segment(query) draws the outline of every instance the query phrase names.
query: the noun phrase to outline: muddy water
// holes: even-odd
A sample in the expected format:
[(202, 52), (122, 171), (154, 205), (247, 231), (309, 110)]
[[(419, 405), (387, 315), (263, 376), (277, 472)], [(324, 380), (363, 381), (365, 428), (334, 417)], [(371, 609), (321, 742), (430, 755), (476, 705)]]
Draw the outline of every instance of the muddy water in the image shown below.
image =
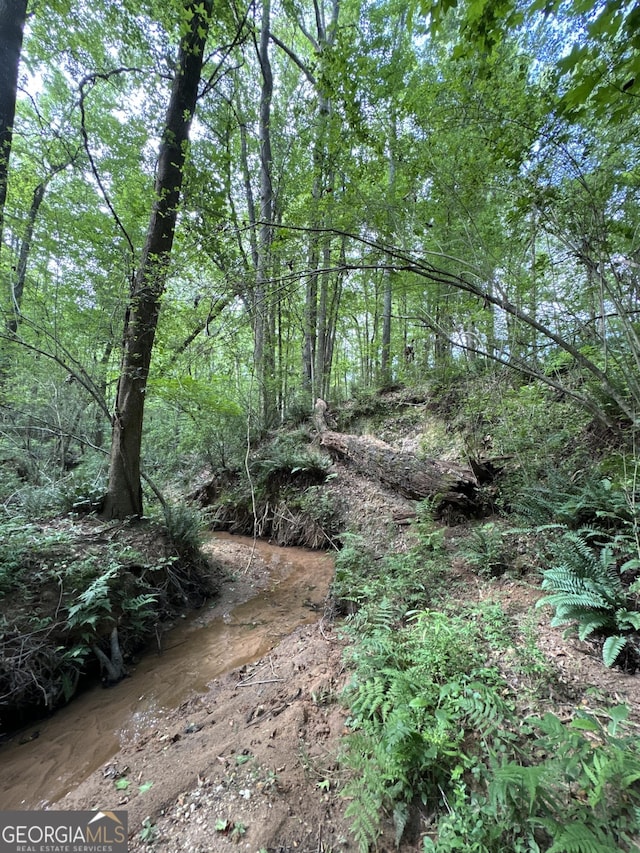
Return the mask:
[[(121, 744), (136, 738), (137, 733), (153, 725), (164, 710), (176, 707), (188, 697), (203, 692), (214, 678), (234, 668), (257, 659), (266, 653), (295, 628), (318, 619), (316, 608), (321, 608), (333, 575), (333, 559), (327, 555), (294, 548), (280, 548), (261, 542), (248, 539), (218, 534), (207, 550), (215, 558), (217, 540), (237, 554), (236, 570), (240, 581), (251, 560), (258, 561), (262, 573), (268, 573), (268, 586), (245, 602), (227, 610), (214, 602), (211, 608), (199, 611), (166, 635), (162, 656), (152, 652), (135, 665), (130, 677), (108, 691), (98, 687), (85, 693), (48, 720), (35, 725), (20, 737), (0, 747), (0, 809), (19, 808), (38, 808), (55, 802), (115, 754)], [(35, 731), (39, 732), (37, 739), (19, 744)]]

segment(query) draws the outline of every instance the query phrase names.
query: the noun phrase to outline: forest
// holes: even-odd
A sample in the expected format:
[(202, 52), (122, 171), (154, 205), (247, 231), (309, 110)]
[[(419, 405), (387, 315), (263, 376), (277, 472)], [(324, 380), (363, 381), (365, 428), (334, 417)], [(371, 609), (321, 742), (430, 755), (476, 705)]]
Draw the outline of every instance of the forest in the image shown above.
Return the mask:
[[(640, 698), (607, 702), (562, 714), (542, 698), (553, 678), (529, 623), (447, 591), (447, 572), (467, 571), (482, 585), (521, 583), (534, 592), (526, 617), (547, 615), (544, 630), (569, 629), (607, 676), (631, 677), (640, 666), (640, 528), (637, 433), (640, 422), (640, 111), (640, 5), (619, 0), (160, 0), (0, 0), (0, 738), (67, 703), (93, 677), (115, 685), (160, 623), (218, 593), (226, 579), (202, 553), (203, 530), (223, 530), (337, 553), (331, 605), (347, 636), (349, 729), (339, 784), (327, 781), (326, 794), (343, 798), (357, 848), (411, 843), (405, 850), (600, 853), (637, 850), (640, 836)], [(341, 473), (345, 469), (402, 498), (376, 530)]]

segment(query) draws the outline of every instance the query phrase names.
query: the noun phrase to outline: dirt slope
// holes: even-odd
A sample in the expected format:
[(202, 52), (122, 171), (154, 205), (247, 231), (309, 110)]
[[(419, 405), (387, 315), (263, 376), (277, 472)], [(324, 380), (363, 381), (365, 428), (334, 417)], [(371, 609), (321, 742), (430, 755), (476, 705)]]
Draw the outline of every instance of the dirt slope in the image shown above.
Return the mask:
[[(208, 694), (193, 698), (127, 747), (55, 807), (75, 808), (96, 807), (127, 808), (132, 832), (131, 850), (164, 849), (171, 851), (225, 851), (236, 841), (245, 849), (317, 851), (320, 840), (335, 846), (347, 834), (334, 793), (337, 744), (345, 722), (342, 710), (334, 700), (342, 678), (339, 643), (319, 625), (296, 630), (267, 657), (255, 665), (235, 672), (212, 684)], [(113, 781), (121, 774), (141, 784), (153, 780), (153, 787), (142, 793), (118, 795)], [(137, 835), (147, 816), (155, 825), (152, 845), (145, 844)]]

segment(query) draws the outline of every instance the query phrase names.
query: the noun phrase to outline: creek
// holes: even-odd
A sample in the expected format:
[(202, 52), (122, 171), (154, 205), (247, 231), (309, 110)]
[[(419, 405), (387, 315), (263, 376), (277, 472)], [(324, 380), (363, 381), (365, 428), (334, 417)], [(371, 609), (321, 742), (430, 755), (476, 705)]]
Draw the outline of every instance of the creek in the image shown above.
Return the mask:
[[(0, 810), (49, 807), (117, 753), (120, 745), (131, 740), (158, 720), (166, 710), (175, 708), (192, 696), (205, 693), (213, 679), (231, 670), (259, 659), (298, 626), (317, 621), (333, 576), (333, 558), (327, 554), (296, 548), (284, 548), (243, 537), (216, 534), (204, 549), (215, 559), (217, 546), (233, 551), (238, 587), (251, 562), (260, 564), (263, 584), (246, 600), (226, 608), (227, 592), (187, 618), (165, 635), (162, 655), (151, 649), (131, 670), (131, 676), (107, 691), (98, 686), (85, 692), (48, 719), (39, 722), (0, 747)], [(233, 580), (226, 585), (233, 592)]]

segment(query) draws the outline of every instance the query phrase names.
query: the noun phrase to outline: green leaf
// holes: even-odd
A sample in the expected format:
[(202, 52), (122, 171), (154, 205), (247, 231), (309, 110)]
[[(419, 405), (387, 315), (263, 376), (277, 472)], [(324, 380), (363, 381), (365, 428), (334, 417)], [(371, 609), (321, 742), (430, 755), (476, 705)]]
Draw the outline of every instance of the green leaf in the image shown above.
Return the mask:
[(607, 667), (612, 667), (623, 649), (627, 645), (628, 638), (619, 635), (617, 636), (612, 636), (607, 638), (604, 644), (602, 653), (604, 662)]
[(150, 781), (151, 782), (146, 782), (141, 784), (138, 789), (140, 794), (146, 793), (146, 792), (152, 788), (154, 783)]
[(118, 790), (127, 790), (130, 786), (130, 781), (125, 778), (120, 778), (115, 781), (115, 788)]
[(573, 729), (584, 731), (596, 732), (600, 730), (599, 724), (593, 719), (585, 717), (579, 717), (571, 721), (570, 726)]
[(640, 630), (640, 612), (621, 609), (621, 610), (616, 611), (616, 622), (619, 628), (624, 628), (631, 627), (636, 630)]
[(578, 635), (580, 640), (585, 640), (593, 633), (606, 626), (609, 622), (609, 615), (595, 613), (585, 617), (580, 622), (578, 630)]
[(608, 709), (608, 713), (612, 721), (618, 723), (627, 720), (629, 716), (629, 707), (625, 704), (619, 704)]

